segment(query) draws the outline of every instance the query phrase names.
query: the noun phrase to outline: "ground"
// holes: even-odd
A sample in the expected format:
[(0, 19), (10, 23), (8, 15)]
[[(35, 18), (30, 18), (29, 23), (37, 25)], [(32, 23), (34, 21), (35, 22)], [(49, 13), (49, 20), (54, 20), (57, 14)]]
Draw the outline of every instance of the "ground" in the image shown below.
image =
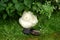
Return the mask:
[(49, 18), (42, 16), (44, 15), (38, 16), (39, 22), (38, 23), (34, 28), (40, 31), (41, 32), (40, 36), (26, 35), (22, 33), (23, 28), (21, 26), (18, 21), (19, 20), (12, 19), (4, 20), (0, 19), (0, 40), (60, 40), (60, 12), (56, 12), (58, 13), (53, 13), (50, 19), (47, 19)]

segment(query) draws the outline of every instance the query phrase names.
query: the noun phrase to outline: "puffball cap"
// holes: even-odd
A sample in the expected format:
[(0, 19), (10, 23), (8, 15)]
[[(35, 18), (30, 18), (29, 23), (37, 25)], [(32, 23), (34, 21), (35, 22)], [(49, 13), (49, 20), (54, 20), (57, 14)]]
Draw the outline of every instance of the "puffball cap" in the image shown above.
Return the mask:
[(22, 16), (23, 17), (19, 18), (19, 22), (23, 28), (30, 28), (36, 25), (38, 22), (37, 16), (33, 15), (34, 14), (30, 11), (24, 11)]

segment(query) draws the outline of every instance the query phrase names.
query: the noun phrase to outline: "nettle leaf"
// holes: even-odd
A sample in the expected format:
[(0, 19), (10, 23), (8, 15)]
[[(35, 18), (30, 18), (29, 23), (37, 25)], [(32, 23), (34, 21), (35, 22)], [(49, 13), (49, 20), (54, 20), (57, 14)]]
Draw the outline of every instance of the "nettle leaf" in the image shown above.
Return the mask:
[(37, 13), (40, 12), (40, 14), (44, 14), (49, 17), (47, 18), (50, 18), (51, 14), (53, 11), (54, 7), (50, 5), (52, 4), (48, 2), (49, 3), (42, 4), (38, 2), (37, 3), (33, 4), (37, 6), (37, 8), (35, 7), (33, 7), (34, 11), (35, 9)]
[(39, 8), (35, 5), (33, 5), (32, 8), (32, 10), (38, 12), (39, 10)]
[(55, 0), (57, 4), (58, 2), (59, 4), (60, 0)]
[(44, 11), (46, 15), (50, 18), (51, 14), (52, 13), (54, 8), (52, 8), (54, 7), (48, 4), (44, 4), (46, 5), (42, 5)]
[(17, 3), (16, 2), (15, 7), (17, 11), (22, 11), (24, 8), (24, 4), (22, 3)]
[(33, 0), (24, 0), (24, 3), (27, 7), (31, 8), (31, 6), (33, 2)]
[(42, 4), (38, 2), (35, 4), (41, 9), (42, 8)]
[(45, 13), (44, 10), (40, 10), (40, 14), (44, 14)]
[(3, 19), (6, 19), (7, 15), (8, 14), (3, 14)]
[(49, 5), (42, 5), (44, 11), (48, 12), (50, 12), (48, 13), (53, 12), (53, 7)]
[(36, 5), (33, 5), (32, 8), (34, 11), (38, 9), (37, 8)]
[(18, 0), (12, 0), (13, 3), (18, 3)]
[(0, 11), (4, 10), (6, 6), (7, 5), (1, 2), (0, 3)]
[(36, 13), (40, 12), (40, 10), (41, 6), (39, 2), (35, 3), (32, 5), (32, 10), (35, 11), (36, 11)]
[(7, 7), (6, 6), (6, 10), (9, 16), (11, 16), (15, 14), (13, 13), (15, 9), (12, 3), (9, 3)]
[(5, 8), (0, 6), (0, 11), (4, 10)]

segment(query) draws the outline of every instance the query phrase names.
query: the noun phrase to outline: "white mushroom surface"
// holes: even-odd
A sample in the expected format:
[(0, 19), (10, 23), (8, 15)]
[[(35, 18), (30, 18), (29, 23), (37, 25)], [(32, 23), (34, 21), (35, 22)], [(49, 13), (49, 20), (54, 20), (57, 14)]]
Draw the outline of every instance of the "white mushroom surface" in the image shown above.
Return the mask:
[(36, 25), (38, 22), (37, 16), (36, 16), (30, 11), (24, 11), (22, 17), (19, 18), (19, 22), (23, 28), (30, 28)]

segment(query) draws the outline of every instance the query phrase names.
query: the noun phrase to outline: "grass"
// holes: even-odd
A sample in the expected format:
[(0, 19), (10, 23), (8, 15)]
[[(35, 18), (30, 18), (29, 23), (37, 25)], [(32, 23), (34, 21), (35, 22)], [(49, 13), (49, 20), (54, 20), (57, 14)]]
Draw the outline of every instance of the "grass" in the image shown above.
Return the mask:
[(52, 14), (51, 19), (47, 19), (47, 17), (41, 16), (39, 17), (38, 15), (39, 22), (38, 23), (34, 28), (38, 30), (40, 30), (41, 34), (40, 36), (26, 35), (22, 33), (23, 28), (22, 28), (18, 22), (18, 20), (11, 19), (5, 20), (0, 19), (0, 40), (60, 40), (60, 12)]

